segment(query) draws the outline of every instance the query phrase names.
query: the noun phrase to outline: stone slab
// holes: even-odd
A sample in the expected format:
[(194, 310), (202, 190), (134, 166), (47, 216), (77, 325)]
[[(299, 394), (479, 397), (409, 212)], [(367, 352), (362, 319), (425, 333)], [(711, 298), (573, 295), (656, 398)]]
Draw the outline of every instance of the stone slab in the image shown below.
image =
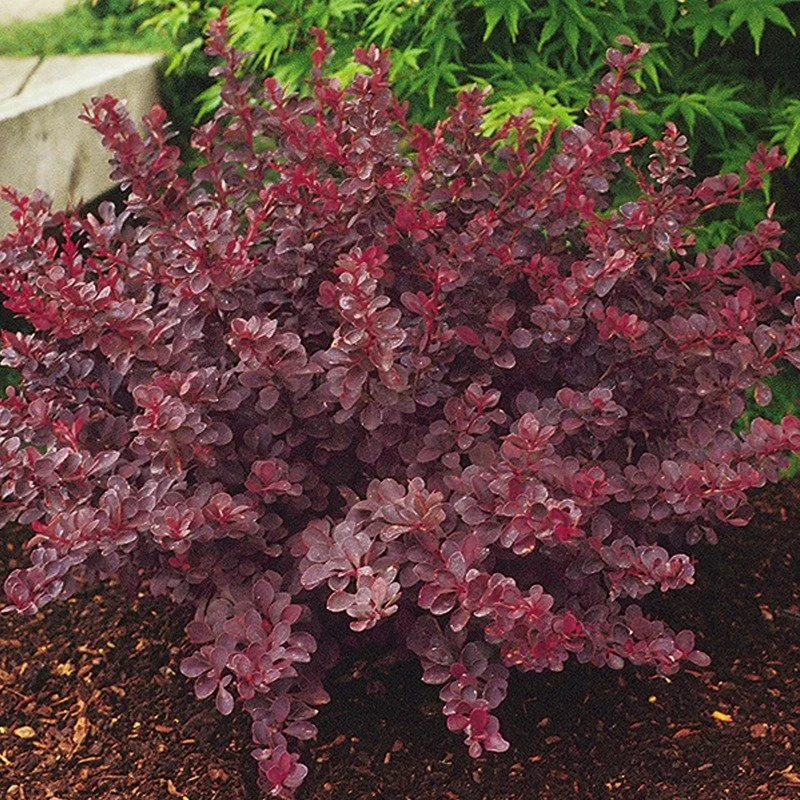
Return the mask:
[[(84, 105), (93, 97), (108, 94), (125, 99), (130, 113), (137, 122), (158, 100), (158, 65), (162, 57), (158, 54), (104, 54), (83, 56), (58, 56), (45, 59), (28, 78), (21, 92), (0, 102), (0, 184), (11, 185), (27, 194), (40, 187), (53, 198), (55, 210), (93, 199), (113, 187), (109, 174), (108, 154), (102, 147), (98, 136), (89, 126), (78, 119)], [(7, 205), (0, 202), (0, 235), (12, 227)]]
[(61, 13), (69, 6), (74, 4), (77, 0), (0, 0), (0, 24), (6, 24), (17, 21), (28, 20), (49, 16)]
[(40, 58), (33, 56), (24, 58), (0, 57), (0, 101), (18, 95), (40, 62)]
[(161, 60), (161, 54), (121, 54), (111, 53), (86, 56), (64, 55), (56, 55), (45, 58), (30, 78), (25, 88), (25, 95), (47, 92), (62, 94), (70, 89), (75, 92), (94, 87), (109, 80), (132, 73), (143, 68), (148, 69)]

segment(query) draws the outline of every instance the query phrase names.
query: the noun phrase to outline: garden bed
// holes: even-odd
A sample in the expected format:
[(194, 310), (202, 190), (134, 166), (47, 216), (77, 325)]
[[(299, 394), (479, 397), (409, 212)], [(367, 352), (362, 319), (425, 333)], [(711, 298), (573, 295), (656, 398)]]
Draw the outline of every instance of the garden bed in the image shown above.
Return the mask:
[[(758, 517), (749, 528), (727, 533), (720, 544), (701, 553), (698, 586), (655, 599), (662, 614), (699, 630), (703, 649), (714, 656), (710, 669), (683, 672), (668, 682), (628, 668), (619, 673), (571, 664), (562, 674), (517, 676), (500, 714), (511, 749), (503, 755), (470, 760), (456, 735), (447, 733), (434, 688), (422, 685), (415, 662), (387, 665), (376, 652), (373, 663), (346, 659), (330, 683), (333, 701), (320, 715), (320, 735), (304, 758), (312, 770), (299, 796), (305, 800), (384, 798), (391, 800), (703, 800), (736, 799), (790, 800), (800, 795), (800, 572), (796, 555), (800, 550), (800, 483), (795, 482), (757, 494)], [(164, 614), (162, 604), (148, 597), (131, 598), (119, 587), (103, 587), (47, 609), (30, 621), (6, 614), (0, 620), (0, 788), (6, 800), (169, 800), (251, 800), (258, 796), (245, 716), (225, 719), (193, 698), (188, 680), (176, 673), (184, 614)], [(20, 558), (19, 541), (10, 541), (0, 567), (5, 574)]]

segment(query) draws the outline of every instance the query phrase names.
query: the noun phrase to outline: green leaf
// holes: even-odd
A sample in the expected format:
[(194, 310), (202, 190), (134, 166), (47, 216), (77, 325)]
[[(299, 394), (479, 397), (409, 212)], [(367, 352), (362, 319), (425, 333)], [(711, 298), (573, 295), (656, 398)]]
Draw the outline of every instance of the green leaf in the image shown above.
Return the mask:
[(484, 130), (490, 135), (496, 133), (510, 116), (519, 114), (529, 108), (533, 113), (531, 123), (540, 135), (547, 130), (553, 121), (557, 121), (560, 127), (567, 127), (575, 123), (579, 112), (579, 108), (565, 105), (554, 90), (545, 91), (542, 87), (536, 85), (514, 94), (507, 94), (496, 99), (492, 99), (484, 121)]
[(783, 140), (783, 147), (786, 155), (787, 165), (791, 163), (800, 150), (800, 117), (799, 115)]
[(569, 17), (564, 20), (563, 27), (564, 36), (570, 47), (574, 59), (577, 59), (578, 55), (578, 47), (580, 36), (580, 32), (572, 17)]
[(204, 43), (202, 37), (196, 37), (185, 44), (176, 52), (166, 69), (166, 75), (170, 75), (177, 70), (180, 71), (186, 64), (193, 53), (201, 49)]
[(644, 65), (643, 69), (645, 73), (650, 79), (658, 92), (662, 91), (657, 67), (651, 60), (647, 60)]
[(765, 17), (753, 15), (748, 17), (747, 22), (751, 36), (754, 42), (756, 55), (760, 55), (760, 47), (765, 25)]
[(665, 35), (669, 36), (670, 33), (675, 20), (678, 15), (678, 10), (679, 8), (677, 0), (658, 0), (659, 11), (664, 22), (665, 28)]
[(389, 47), (396, 35), (401, 32), (406, 22), (405, 17), (395, 12), (394, 8), (386, 9), (385, 4), (375, 3), (366, 18), (364, 28), (371, 40), (377, 42), (383, 47)]
[(483, 6), (486, 26), (483, 38), (484, 42), (488, 40), (498, 23), (502, 20), (509, 35), (511, 42), (516, 42), (519, 32), (519, 22), (521, 15), (530, 15), (530, 9), (526, 0), (483, 0), (479, 5)]
[(393, 55), (392, 69), (399, 73), (406, 69), (416, 72), (420, 71), (419, 57), (425, 54), (425, 49), (408, 47), (395, 52)]
[(767, 19), (779, 27), (786, 29), (788, 31), (794, 36), (796, 35), (796, 30), (787, 16), (778, 6), (770, 5), (764, 9), (764, 14)]
[(587, 13), (591, 11), (591, 5), (577, 0), (562, 0), (569, 9), (571, 15), (577, 21), (576, 26), (579, 32), (583, 31), (589, 34), (591, 38), (606, 45), (608, 44), (607, 38), (600, 30)]
[(198, 95), (195, 102), (198, 108), (196, 116), (196, 122), (200, 122), (204, 120), (220, 105), (221, 99), (221, 88), (219, 84), (214, 84)]
[(539, 39), (537, 49), (540, 53), (546, 43), (552, 39), (555, 34), (559, 31), (562, 23), (561, 18), (557, 16), (551, 16), (546, 21), (542, 28)]
[(780, 145), (786, 154), (787, 164), (792, 162), (800, 150), (800, 98), (789, 101), (779, 115), (779, 121), (771, 126), (774, 133), (771, 142)]
[(751, 3), (747, 5), (741, 5), (737, 3), (737, 6), (731, 15), (729, 22), (729, 31), (728, 38), (745, 22), (746, 22), (753, 40), (756, 54), (760, 54), (760, 45), (765, 25), (765, 19), (762, 11), (758, 10), (758, 3)]
[(337, 19), (344, 19), (346, 16), (351, 15), (355, 12), (363, 10), (367, 5), (359, 0), (329, 0), (329, 9), (331, 17)]
[(728, 16), (724, 4), (729, 0), (723, 0), (722, 4), (710, 7), (707, 0), (687, 0), (685, 7), (687, 13), (680, 17), (675, 24), (675, 29), (691, 29), (694, 48), (694, 55), (698, 56), (702, 46), (713, 31), (722, 39), (729, 34)]
[(683, 102), (679, 104), (677, 109), (686, 122), (688, 127), (689, 132), (693, 134), (694, 132), (696, 121), (696, 109), (699, 108), (695, 106), (690, 102)]
[(729, 20), (729, 29), (726, 39), (730, 38), (736, 30), (746, 23), (753, 41), (756, 55), (760, 54), (761, 43), (767, 20), (794, 33), (794, 29), (789, 19), (779, 6), (784, 0), (740, 0), (724, 0), (720, 5), (720, 9), (732, 11)]
[(494, 2), (484, 7), (485, 22), (486, 24), (483, 40), (485, 42), (489, 39), (495, 27), (505, 16), (505, 9), (502, 2)]
[(21, 375), (17, 372), (7, 367), (0, 367), (0, 397), (6, 396), (6, 389), (10, 386), (19, 387), (21, 383)]
[(689, 132), (693, 134), (698, 117), (705, 119), (725, 142), (730, 128), (740, 131), (745, 131), (744, 119), (756, 114), (756, 110), (736, 97), (742, 86), (727, 86), (713, 85), (703, 91), (687, 92), (680, 95), (671, 94), (665, 97), (666, 102), (661, 113), (665, 121), (672, 115), (681, 115), (689, 127)]

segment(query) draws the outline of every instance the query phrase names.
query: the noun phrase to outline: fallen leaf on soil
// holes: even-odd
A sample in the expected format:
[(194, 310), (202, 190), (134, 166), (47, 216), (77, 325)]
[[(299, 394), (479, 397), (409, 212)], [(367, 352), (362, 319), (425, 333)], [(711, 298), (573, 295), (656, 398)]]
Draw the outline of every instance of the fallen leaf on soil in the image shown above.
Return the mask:
[(319, 746), (314, 749), (318, 751), (322, 751), (330, 749), (338, 746), (345, 742), (347, 737), (342, 734), (339, 734), (330, 742)]
[(718, 710), (712, 712), (711, 716), (715, 719), (721, 722), (728, 723), (733, 722), (733, 717), (728, 714)]
[(696, 734), (700, 731), (687, 728), (682, 728), (674, 733), (672, 739), (679, 740)]
[(22, 739), (31, 739), (35, 737), (36, 733), (34, 729), (29, 726), (21, 726), (13, 731), (14, 735)]
[(209, 766), (207, 769), (208, 774), (211, 779), (215, 781), (222, 781), (224, 782), (230, 780), (230, 776), (224, 769), (216, 768), (218, 767)]
[(76, 722), (72, 734), (73, 750), (77, 750), (84, 742), (89, 732), (91, 726), (88, 719), (84, 716), (79, 716)]

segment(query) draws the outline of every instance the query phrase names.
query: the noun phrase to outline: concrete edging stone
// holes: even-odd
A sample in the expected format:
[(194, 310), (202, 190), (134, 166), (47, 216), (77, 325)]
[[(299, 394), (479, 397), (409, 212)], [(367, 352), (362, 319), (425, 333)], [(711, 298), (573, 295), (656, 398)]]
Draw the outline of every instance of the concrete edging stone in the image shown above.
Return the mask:
[[(43, 60), (0, 58), (0, 184), (9, 184), (28, 194), (38, 187), (53, 197), (55, 210), (96, 197), (113, 187), (109, 177), (108, 153), (101, 146), (99, 137), (89, 126), (78, 119), (84, 105), (93, 97), (108, 94), (125, 99), (130, 113), (137, 122), (158, 102), (158, 65), (162, 58), (160, 54), (100, 54), (79, 56), (54, 56)], [(6, 204), (0, 206), (0, 233), (6, 233), (11, 226)]]

